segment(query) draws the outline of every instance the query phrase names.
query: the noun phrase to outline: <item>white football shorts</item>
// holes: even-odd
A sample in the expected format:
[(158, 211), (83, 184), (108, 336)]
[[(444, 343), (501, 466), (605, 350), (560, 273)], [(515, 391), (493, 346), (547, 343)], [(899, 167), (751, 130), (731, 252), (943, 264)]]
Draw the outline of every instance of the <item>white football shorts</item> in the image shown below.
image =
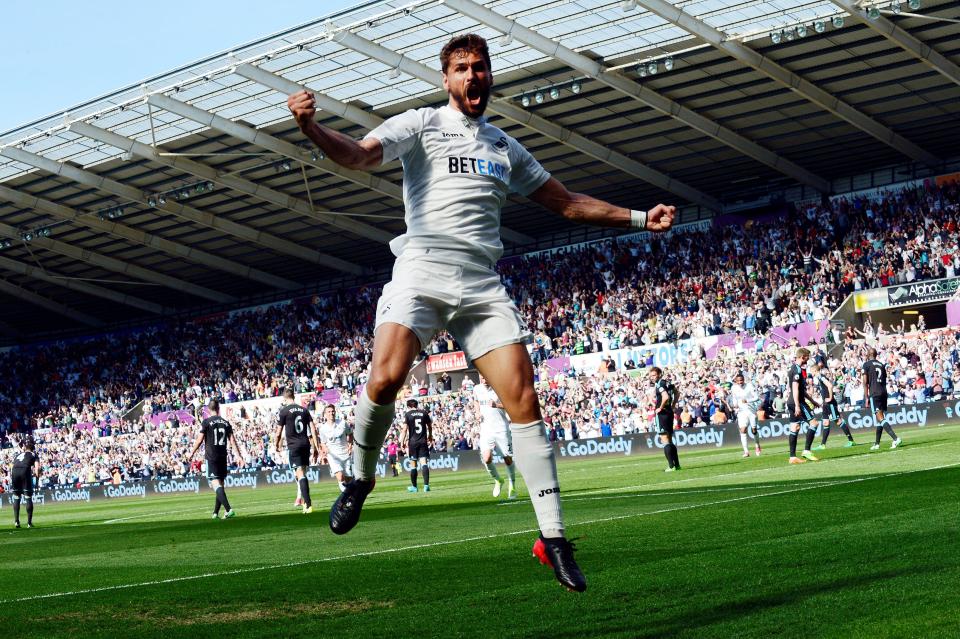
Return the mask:
[(348, 476), (352, 476), (351, 469), (352, 464), (351, 456), (345, 451), (338, 451), (328, 448), (328, 461), (331, 477), (335, 477), (336, 473), (343, 472)]
[(385, 323), (396, 323), (407, 327), (417, 335), (422, 349), (426, 349), (434, 333), (445, 328), (453, 334), (471, 361), (499, 347), (516, 343), (531, 343), (532, 336), (516, 306), (510, 298), (492, 264), (486, 259), (459, 252), (430, 249), (408, 249), (395, 261), (392, 279), (385, 287), (377, 306), (376, 328)]
[(757, 419), (756, 414), (750, 411), (740, 411), (737, 415), (737, 421), (739, 429), (747, 429), (752, 430), (757, 427)]
[(484, 408), (479, 437), (479, 447), (481, 451), (498, 451), (502, 456), (513, 457), (512, 444), (512, 439), (509, 426), (509, 422), (504, 412), (495, 408)]

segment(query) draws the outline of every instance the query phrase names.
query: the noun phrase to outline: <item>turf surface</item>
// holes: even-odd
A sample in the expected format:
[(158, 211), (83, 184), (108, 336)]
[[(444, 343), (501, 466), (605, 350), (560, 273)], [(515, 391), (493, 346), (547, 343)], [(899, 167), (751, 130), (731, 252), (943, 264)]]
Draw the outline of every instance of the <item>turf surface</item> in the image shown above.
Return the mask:
[[(760, 458), (741, 459), (737, 448), (682, 454), (683, 472), (665, 475), (661, 456), (609, 457), (560, 464), (566, 519), (590, 587), (582, 596), (566, 592), (528, 553), (536, 534), (529, 501), (499, 502), (490, 496), (490, 479), (480, 473), (434, 474), (431, 494), (407, 494), (405, 477), (380, 481), (356, 530), (341, 538), (328, 531), (325, 511), (336, 489), (329, 481), (313, 487), (316, 512), (307, 517), (292, 509), (293, 486), (233, 490), (229, 496), (240, 517), (226, 521), (211, 521), (212, 494), (37, 507), (35, 530), (0, 531), (0, 628), (7, 637), (283, 637), (302, 635), (361, 637), (747, 637), (960, 637), (960, 425), (904, 432), (904, 447), (870, 453), (866, 444), (845, 450), (836, 434), (820, 462), (788, 467), (784, 444), (771, 445)], [(11, 526), (11, 508), (0, 511), (4, 527)]]

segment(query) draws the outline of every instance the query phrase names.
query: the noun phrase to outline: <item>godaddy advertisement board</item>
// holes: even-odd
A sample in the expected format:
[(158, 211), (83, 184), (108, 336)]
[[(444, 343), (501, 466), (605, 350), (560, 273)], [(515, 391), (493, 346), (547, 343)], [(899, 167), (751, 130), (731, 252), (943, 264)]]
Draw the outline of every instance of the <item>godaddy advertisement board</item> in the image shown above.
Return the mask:
[[(179, 478), (79, 487), (61, 487), (34, 492), (34, 503), (42, 505), (109, 499), (141, 499), (163, 495), (192, 494), (212, 491), (206, 478), (191, 476)], [(600, 456), (627, 456), (659, 452), (663, 445), (654, 433), (647, 433), (603, 438), (573, 440), (553, 443), (559, 461)], [(898, 429), (921, 428), (940, 426), (960, 419), (960, 400), (901, 406), (891, 406), (886, 418)], [(738, 430), (734, 423), (721, 426), (683, 429), (675, 431), (674, 442), (681, 449), (711, 449), (739, 445)], [(231, 489), (260, 487), (281, 484), (293, 485), (295, 481), (294, 471), (286, 467), (233, 472), (226, 479), (226, 486)], [(432, 453), (429, 465), (432, 472), (482, 469), (478, 450)], [(761, 440), (775, 441), (785, 439), (789, 432), (789, 420), (770, 419), (758, 423)], [(853, 431), (873, 430), (877, 423), (870, 411), (863, 408), (843, 412), (843, 418)], [(312, 466), (307, 473), (311, 483), (330, 480), (329, 466)], [(376, 467), (377, 476), (385, 477), (390, 470), (386, 461), (381, 458)], [(414, 461), (408, 458), (401, 461), (401, 471), (412, 470)], [(11, 504), (11, 495), (1, 495), (4, 506)], [(501, 463), (503, 459), (495, 458), (495, 462)]]

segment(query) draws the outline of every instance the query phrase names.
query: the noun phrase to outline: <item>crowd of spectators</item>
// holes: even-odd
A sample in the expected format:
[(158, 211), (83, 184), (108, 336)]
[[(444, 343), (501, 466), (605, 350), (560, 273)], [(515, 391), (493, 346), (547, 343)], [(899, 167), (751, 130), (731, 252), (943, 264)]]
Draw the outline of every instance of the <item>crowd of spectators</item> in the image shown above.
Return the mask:
[[(795, 216), (638, 239), (621, 239), (506, 260), (499, 265), (504, 281), (536, 337), (531, 349), (538, 364), (551, 357), (736, 332), (761, 334), (771, 327), (826, 318), (850, 290), (955, 275), (959, 270), (957, 184), (942, 187), (908, 189), (872, 199), (852, 197), (799, 207)], [(158, 413), (197, 406), (209, 396), (228, 402), (277, 396), (289, 384), (299, 392), (339, 388), (347, 398), (364, 383), (371, 355), (371, 332), (378, 287), (366, 287), (287, 303), (95, 337), (0, 352), (5, 379), (0, 388), (0, 445), (8, 433), (41, 427), (42, 451), (59, 460), (45, 471), (53, 483), (182, 474), (191, 468), (184, 456), (192, 426), (156, 422)], [(543, 397), (553, 436), (566, 437), (636, 431), (646, 426), (643, 379), (620, 370), (609, 376), (549, 379)], [(774, 387), (785, 351), (775, 350), (728, 360), (698, 360), (675, 372), (681, 389), (681, 422), (694, 424), (712, 421), (723, 403), (730, 371), (741, 367), (766, 387)], [(475, 413), (467, 395), (451, 392), (430, 402), (437, 425), (437, 447), (471, 447), (475, 436)], [(953, 390), (953, 368), (943, 369), (944, 362), (956, 363), (955, 339), (949, 356), (898, 336), (915, 371), (927, 369), (922, 392), (932, 392), (935, 378), (947, 393)], [(249, 415), (238, 430), (253, 465), (277, 463), (268, 441), (269, 418)], [(427, 349), (433, 353), (457, 350), (456, 341), (444, 332)], [(918, 393), (917, 376), (905, 368), (902, 377), (915, 385), (897, 390), (907, 398)], [(845, 396), (856, 397), (856, 375), (843, 382)], [(873, 338), (896, 330), (870, 326), (861, 333)]]

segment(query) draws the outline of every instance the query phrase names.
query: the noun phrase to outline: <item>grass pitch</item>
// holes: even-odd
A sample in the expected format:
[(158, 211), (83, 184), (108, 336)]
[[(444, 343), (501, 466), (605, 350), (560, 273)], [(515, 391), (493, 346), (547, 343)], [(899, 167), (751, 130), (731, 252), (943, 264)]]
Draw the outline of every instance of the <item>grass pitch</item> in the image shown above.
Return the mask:
[(482, 473), (433, 474), (432, 493), (408, 495), (406, 477), (382, 479), (366, 504), (360, 526), (342, 538), (328, 532), (326, 510), (337, 490), (330, 481), (312, 487), (316, 513), (307, 517), (292, 509), (293, 486), (231, 491), (230, 499), (240, 516), (228, 521), (211, 521), (212, 494), (37, 507), (36, 529), (13, 531), (11, 508), (0, 509), (0, 626), (4, 637), (286, 637), (298, 635), (361, 637), (572, 637), (960, 637), (960, 425), (905, 431), (903, 448), (870, 453), (862, 432), (859, 446), (845, 450), (837, 433), (820, 462), (788, 467), (785, 444), (771, 445), (760, 458), (741, 459), (737, 448), (682, 454), (683, 472), (664, 475), (663, 456), (619, 457), (563, 462), (560, 469), (569, 534), (579, 538), (577, 557), (589, 581), (586, 594), (567, 593), (554, 580), (551, 570), (529, 557), (536, 524), (528, 501), (500, 502), (490, 496), (491, 481)]

